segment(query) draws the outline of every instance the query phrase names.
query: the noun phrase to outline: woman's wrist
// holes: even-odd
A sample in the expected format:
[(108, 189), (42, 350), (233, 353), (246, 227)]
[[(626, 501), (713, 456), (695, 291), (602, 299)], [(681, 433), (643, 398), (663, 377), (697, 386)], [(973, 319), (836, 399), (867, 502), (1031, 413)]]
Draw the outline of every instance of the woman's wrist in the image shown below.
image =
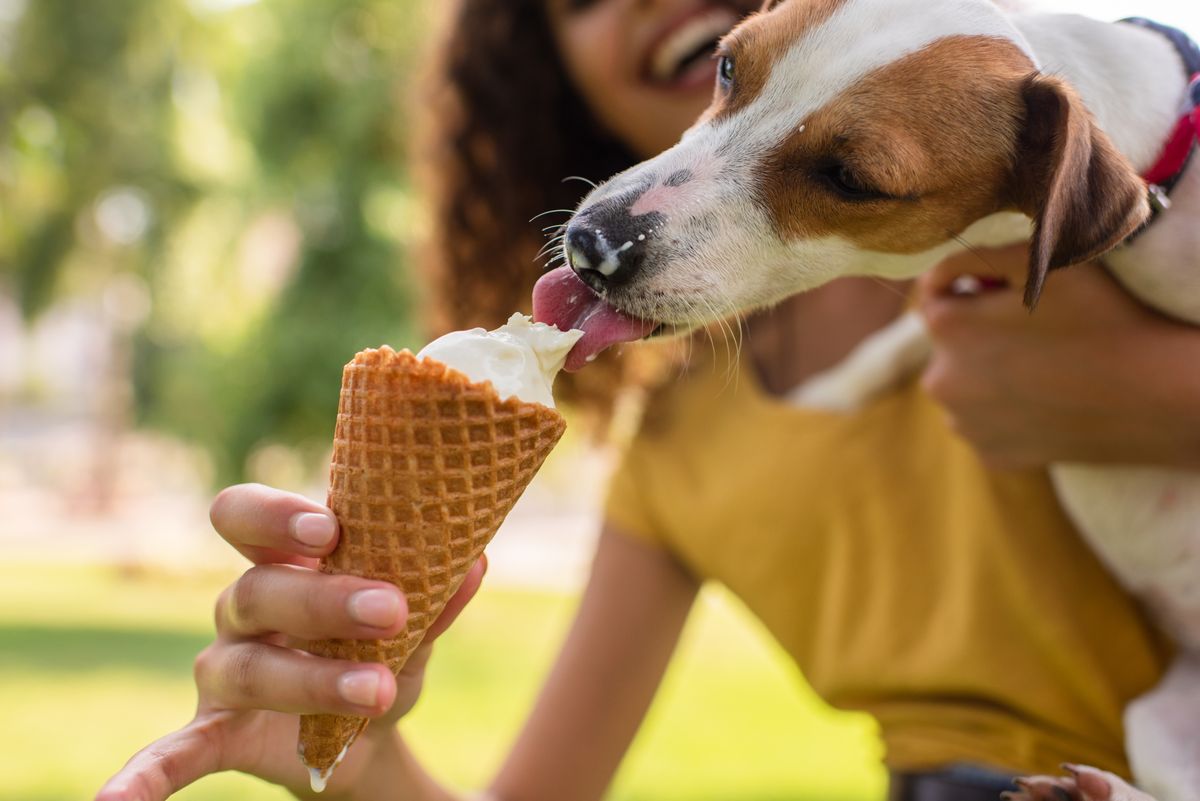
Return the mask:
[[(367, 730), (358, 746), (358, 756), (362, 761), (357, 765), (349, 760), (334, 775), (336, 779), (341, 771), (350, 788), (340, 797), (345, 801), (464, 801), (440, 786), (427, 773), (410, 750), (395, 726), (373, 726)], [(355, 756), (353, 748), (350, 757)]]
[(1134, 367), (1128, 374), (1129, 389), (1139, 398), (1137, 413), (1145, 422), (1145, 451), (1140, 461), (1167, 466), (1200, 468), (1200, 328), (1165, 320), (1146, 326), (1130, 347), (1125, 361)]

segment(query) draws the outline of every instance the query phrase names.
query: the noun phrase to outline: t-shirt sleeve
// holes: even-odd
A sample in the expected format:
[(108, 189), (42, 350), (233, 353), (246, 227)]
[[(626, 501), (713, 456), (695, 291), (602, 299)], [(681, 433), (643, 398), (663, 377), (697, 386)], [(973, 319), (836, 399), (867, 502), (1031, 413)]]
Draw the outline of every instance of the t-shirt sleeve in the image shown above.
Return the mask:
[(653, 491), (651, 481), (653, 471), (649, 469), (651, 448), (636, 438), (624, 451), (610, 480), (603, 508), (605, 522), (638, 539), (659, 544), (664, 541), (664, 531), (659, 518), (652, 506)]

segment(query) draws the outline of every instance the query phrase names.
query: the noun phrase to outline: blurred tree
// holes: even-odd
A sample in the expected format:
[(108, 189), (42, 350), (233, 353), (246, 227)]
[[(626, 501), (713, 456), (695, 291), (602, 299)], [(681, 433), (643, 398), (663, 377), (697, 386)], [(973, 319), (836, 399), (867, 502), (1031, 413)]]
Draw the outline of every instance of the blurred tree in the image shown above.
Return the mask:
[(90, 6), (84, 14), (74, 0), (37, 0), (34, 4), (5, 0), (9, 10), (0, 23), (7, 28), (0, 88), (0, 164), (0, 204), (5, 210), (0, 242), (0, 270), (11, 278), (24, 312), (34, 315), (49, 303), (71, 252), (84, 245), (91, 251), (90, 266), (98, 270), (115, 266), (109, 250), (125, 248), (119, 260), (126, 269), (147, 270), (162, 243), (162, 235), (181, 206), (188, 202), (192, 190), (173, 169), (166, 132), (170, 113), (168, 95), (174, 62), (172, 37), (145, 34), (179, 29), (180, 0), (115, 0)]
[[(218, 403), (194, 408), (184, 427), (199, 437), (217, 437), (221, 445), (221, 478), (238, 478), (248, 456), (259, 443), (280, 441), (323, 452), (331, 433), (342, 366), (356, 350), (386, 342), (405, 345), (411, 338), (409, 303), (397, 245), (404, 245), (405, 219), (372, 224), (371, 206), (404, 190), (402, 169), (408, 80), (424, 21), (413, 3), (390, 0), (268, 0), (234, 15), (256, 35), (242, 37), (242, 55), (225, 63), (217, 82), (230, 87), (229, 104), (234, 123), (253, 147), (256, 169), (248, 207), (259, 210), (283, 207), (302, 233), (295, 271), (284, 288), (226, 355), (201, 373)], [(187, 361), (176, 362), (172, 348), (148, 349), (147, 396), (173, 379), (199, 392)], [(169, 402), (149, 403), (160, 417), (178, 408), (171, 393), (160, 395)], [(237, 409), (229, 410), (226, 398), (237, 399)]]
[(221, 482), (241, 478), (249, 455), (262, 444), (281, 443), (323, 453), (332, 430), (341, 367), (358, 349), (383, 343), (409, 344), (413, 330), (404, 251), (419, 224), (403, 171), (409, 78), (425, 26), (426, 5), (412, 0), (113, 0), (83, 7), (75, 0), (0, 0), (0, 291), (6, 283), (31, 317), (62, 293), (101, 291), (110, 277), (134, 275), (144, 281), (153, 303), (134, 339), (134, 396), (141, 421), (193, 439), (211, 449)]

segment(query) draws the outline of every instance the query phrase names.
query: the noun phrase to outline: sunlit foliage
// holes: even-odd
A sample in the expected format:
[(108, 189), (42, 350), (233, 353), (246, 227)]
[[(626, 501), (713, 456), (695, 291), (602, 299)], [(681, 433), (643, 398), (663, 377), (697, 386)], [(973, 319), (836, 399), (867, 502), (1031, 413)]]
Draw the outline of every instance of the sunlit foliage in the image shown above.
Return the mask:
[(409, 0), (145, 0), (0, 0), (0, 290), (16, 297), (29, 320), (65, 296), (108, 293), (130, 338), (137, 418), (209, 446), (224, 480), (241, 477), (247, 455), (263, 443), (282, 442), (318, 451), (329, 439), (341, 366), (356, 350), (385, 342), (408, 345), (415, 329), (407, 250), (422, 224), (407, 189), (405, 161), (413, 70), (420, 57), (429, 5)]

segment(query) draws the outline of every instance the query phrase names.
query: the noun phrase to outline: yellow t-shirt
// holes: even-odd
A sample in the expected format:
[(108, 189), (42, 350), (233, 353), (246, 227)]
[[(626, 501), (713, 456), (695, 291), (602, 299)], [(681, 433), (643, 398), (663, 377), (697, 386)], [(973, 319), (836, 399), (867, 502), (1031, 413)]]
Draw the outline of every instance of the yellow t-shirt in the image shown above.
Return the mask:
[(721, 581), (757, 615), (797, 663), (816, 691), (833, 706), (869, 712), (879, 721), (889, 768), (916, 771), (963, 761), (1015, 772), (1058, 772), (1061, 762), (1080, 762), (1128, 774), (1122, 746), (1122, 711), (1127, 702), (1156, 684), (1171, 649), (1098, 562), (1060, 511), (1044, 472), (988, 472), (967, 444), (950, 432), (942, 412), (914, 383), (853, 415), (840, 415), (797, 409), (764, 393), (749, 370), (730, 383), (722, 370), (699, 369), (658, 396), (614, 478), (606, 514), (621, 530), (666, 546), (699, 577)]

